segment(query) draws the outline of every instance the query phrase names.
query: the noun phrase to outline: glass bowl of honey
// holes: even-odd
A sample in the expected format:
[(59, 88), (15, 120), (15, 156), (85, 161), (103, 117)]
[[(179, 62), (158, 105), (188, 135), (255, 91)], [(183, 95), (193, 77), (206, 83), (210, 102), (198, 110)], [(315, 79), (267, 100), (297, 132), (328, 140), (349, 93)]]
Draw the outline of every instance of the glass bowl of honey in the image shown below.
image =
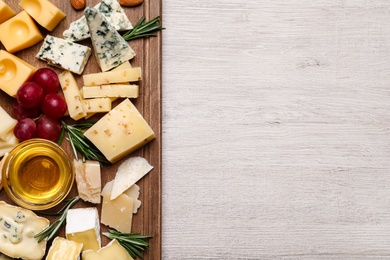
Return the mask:
[(67, 196), (71, 189), (74, 181), (75, 175), (73, 167), (70, 159), (66, 152), (58, 145), (54, 142), (38, 138), (35, 138), (22, 142), (13, 149), (5, 159), (2, 171), (3, 186), (10, 199), (20, 206), (33, 210), (43, 210), (48, 209), (57, 205)]

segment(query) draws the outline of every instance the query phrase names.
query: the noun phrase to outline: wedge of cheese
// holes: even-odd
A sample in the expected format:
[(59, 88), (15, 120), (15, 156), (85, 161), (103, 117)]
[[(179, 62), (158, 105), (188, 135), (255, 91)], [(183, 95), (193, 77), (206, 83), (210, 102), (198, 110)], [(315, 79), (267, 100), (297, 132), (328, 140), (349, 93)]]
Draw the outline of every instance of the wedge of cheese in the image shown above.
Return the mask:
[(99, 217), (98, 213), (97, 208), (77, 208), (75, 209), (70, 209), (67, 214), (66, 221), (66, 226), (65, 231), (67, 239), (76, 242), (84, 244), (82, 251), (90, 249), (96, 251), (101, 248), (101, 241), (100, 232)]
[(82, 243), (74, 242), (61, 237), (56, 237), (53, 241), (52, 245), (49, 249), (48, 254), (45, 260), (79, 260), (81, 252), (83, 245)]
[(92, 127), (87, 130), (84, 134), (103, 154), (111, 163), (115, 162), (149, 142), (155, 138), (155, 134), (149, 125), (129, 99), (125, 99), (119, 104), (95, 123)]
[(78, 160), (78, 162), (75, 158), (73, 162), (75, 171), (75, 178), (77, 186), (78, 193), (81, 199), (92, 203), (99, 204), (101, 201), (100, 192), (101, 194), (101, 167), (99, 162), (95, 161), (87, 160), (84, 163), (82, 160)]
[(97, 61), (102, 71), (107, 71), (115, 67), (116, 67), (122, 63), (131, 59), (135, 56), (135, 53), (128, 43), (116, 30), (106, 19), (99, 11), (91, 7), (87, 7), (84, 11), (90, 33), (92, 44)]
[(107, 259), (116, 260), (133, 260), (133, 259), (129, 254), (124, 247), (120, 245), (118, 241), (116, 239), (112, 240), (111, 240), (109, 244), (97, 251), (89, 250), (83, 252), (82, 255), (82, 259), (85, 260), (109, 260)]
[(33, 237), (47, 227), (49, 224), (49, 220), (43, 217), (39, 217), (33, 212), (23, 208), (10, 205), (0, 200), (0, 252), (10, 257), (34, 260), (39, 260), (43, 258), (46, 248), (46, 239), (38, 243), (38, 239)]

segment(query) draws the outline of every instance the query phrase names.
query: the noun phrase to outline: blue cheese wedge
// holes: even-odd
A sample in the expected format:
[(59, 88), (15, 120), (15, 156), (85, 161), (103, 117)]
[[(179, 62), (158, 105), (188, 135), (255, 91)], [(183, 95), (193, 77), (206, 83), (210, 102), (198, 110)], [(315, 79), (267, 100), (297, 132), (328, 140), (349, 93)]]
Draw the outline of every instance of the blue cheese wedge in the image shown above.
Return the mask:
[[(117, 31), (124, 31), (132, 29), (133, 27), (131, 23), (125, 13), (123, 9), (120, 5), (117, 0), (103, 0), (94, 7), (94, 8), (98, 10)], [(71, 41), (80, 41), (89, 38), (90, 36), (89, 30), (85, 16), (82, 16), (81, 18), (71, 23), (69, 29), (65, 30), (63, 34), (64, 39)]]
[(94, 8), (88, 7), (85, 10), (85, 15), (90, 32), (92, 44), (96, 58), (101, 69), (104, 72), (116, 67), (121, 64), (131, 59), (135, 56), (135, 53), (128, 43), (115, 29), (106, 19), (103, 15)]
[(46, 248), (46, 239), (38, 243), (38, 239), (33, 237), (47, 227), (49, 224), (49, 220), (42, 217), (38, 217), (33, 211), (10, 205), (0, 200), (0, 252), (12, 258), (17, 258), (33, 260), (38, 260), (43, 258)]
[(91, 54), (91, 50), (89, 47), (59, 38), (49, 35), (47, 35), (39, 51), (35, 57), (39, 59), (45, 61), (50, 65), (62, 68), (62, 69), (67, 70), (79, 75), (82, 73), (89, 58)]

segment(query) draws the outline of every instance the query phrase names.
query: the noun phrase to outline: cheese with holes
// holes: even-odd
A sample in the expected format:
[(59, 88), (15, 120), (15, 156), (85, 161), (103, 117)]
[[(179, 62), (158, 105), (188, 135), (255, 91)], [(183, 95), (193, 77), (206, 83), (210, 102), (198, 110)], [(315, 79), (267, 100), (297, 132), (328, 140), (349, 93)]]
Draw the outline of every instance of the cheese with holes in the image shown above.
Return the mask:
[(37, 69), (33, 66), (12, 54), (4, 50), (0, 50), (0, 89), (2, 90), (10, 96), (15, 97), (18, 89), (25, 82), (30, 80)]
[(130, 84), (108, 84), (110, 85), (90, 86), (83, 87), (83, 91), (82, 89), (84, 99), (85, 98), (99, 98), (103, 97), (130, 98), (137, 98), (139, 94), (139, 87), (138, 85)]
[(115, 176), (113, 187), (111, 195), (111, 199), (114, 199), (124, 192), (124, 191), (128, 189), (148, 173), (153, 169), (153, 165), (152, 167), (145, 158), (137, 156), (138, 157), (131, 157), (125, 160), (118, 168), (117, 172)]
[(75, 171), (75, 178), (77, 186), (78, 193), (81, 199), (92, 203), (99, 204), (101, 201), (100, 195), (101, 191), (101, 167), (99, 162), (95, 161), (87, 160), (84, 163), (82, 160), (78, 160), (78, 162), (75, 158), (73, 162)]
[(49, 35), (47, 35), (39, 51), (36, 55), (36, 58), (45, 61), (50, 65), (58, 67), (72, 72), (79, 75), (82, 74), (83, 71), (91, 54), (91, 49), (87, 46), (75, 43), (59, 38)]
[(119, 104), (95, 123), (94, 125), (87, 130), (84, 134), (103, 154), (111, 163), (115, 162), (149, 142), (155, 138), (155, 134), (149, 125), (129, 99), (125, 99)]
[(111, 194), (113, 185), (113, 181), (107, 183), (102, 191), (103, 200), (102, 204), (101, 223), (123, 233), (130, 233), (132, 228), (132, 220), (134, 204), (134, 200), (125, 194), (121, 194), (115, 199), (111, 200)]
[(108, 84), (113, 83), (132, 82), (136, 81), (140, 81), (142, 78), (141, 68), (139, 67), (135, 67), (131, 68), (122, 70), (114, 70), (106, 72), (86, 74), (83, 75), (84, 86), (92, 86)]
[(115, 239), (109, 242), (106, 246), (97, 251), (88, 250), (83, 252), (82, 255), (82, 259), (85, 260), (106, 260), (110, 259), (111, 260), (133, 260), (133, 259), (123, 246), (120, 245), (118, 241)]
[(0, 25), (0, 40), (3, 45), (8, 52), (13, 53), (25, 49), (34, 45), (43, 39), (43, 37), (41, 33), (32, 18), (24, 11), (22, 11), (16, 15), (1, 24)]
[(97, 60), (98, 64), (103, 72), (114, 68), (122, 63), (131, 59), (135, 56), (135, 53), (128, 43), (115, 29), (105, 18), (100, 12), (98, 12), (95, 8), (87, 7), (85, 10), (85, 15), (89, 29), (91, 37), (92, 44), (94, 51), (95, 56)]
[(82, 251), (90, 249), (96, 251), (101, 247), (100, 227), (99, 222), (99, 217), (98, 213), (97, 208), (75, 208), (68, 211), (66, 219), (66, 226), (65, 230), (67, 239), (73, 241), (84, 244)]
[(80, 92), (76, 81), (73, 75), (70, 71), (64, 71), (58, 75), (61, 87), (67, 104), (69, 116), (75, 120), (79, 120), (87, 115), (84, 102)]
[(10, 7), (10, 6), (6, 4), (3, 0), (0, 0), (0, 24), (4, 22), (12, 17), (16, 14)]
[(51, 246), (48, 252), (48, 254), (45, 260), (76, 260), (80, 259), (80, 256), (83, 245), (84, 244), (72, 241), (71, 241), (61, 237), (56, 237), (53, 241)]
[[(117, 0), (103, 0), (94, 7), (107, 19), (107, 21), (118, 31), (125, 31), (132, 29), (133, 27), (123, 9), (120, 5)], [(90, 37), (89, 30), (85, 16), (83, 15), (81, 18), (71, 23), (69, 28), (63, 32), (63, 38), (72, 41), (80, 41), (86, 39)]]
[(10, 205), (0, 200), (0, 252), (10, 257), (34, 260), (42, 259), (45, 253), (46, 247), (46, 239), (39, 243), (38, 244), (38, 239), (33, 237), (47, 227), (49, 224), (49, 220), (43, 217), (39, 217), (32, 211), (23, 208)]
[(47, 30), (52, 31), (66, 16), (64, 12), (63, 12), (55, 5), (48, 0), (20, 0), (19, 4), (35, 21)]

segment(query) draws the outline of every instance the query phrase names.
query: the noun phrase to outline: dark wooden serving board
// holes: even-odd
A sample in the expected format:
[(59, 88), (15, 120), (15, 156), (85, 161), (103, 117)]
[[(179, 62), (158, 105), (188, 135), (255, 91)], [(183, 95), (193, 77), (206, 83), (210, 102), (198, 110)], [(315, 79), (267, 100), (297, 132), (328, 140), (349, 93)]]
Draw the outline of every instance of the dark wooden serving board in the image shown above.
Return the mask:
[[(162, 142), (161, 125), (161, 85), (162, 46), (161, 31), (156, 37), (135, 40), (128, 42), (136, 53), (136, 57), (131, 60), (131, 65), (142, 67), (143, 78), (140, 84), (140, 95), (138, 99), (130, 99), (136, 106), (155, 132), (156, 138), (145, 146), (114, 164), (110, 166), (104, 166), (102, 170), (102, 185), (113, 179), (119, 165), (127, 158), (131, 156), (142, 156), (147, 159), (154, 169), (137, 183), (140, 187), (140, 199), (142, 203), (138, 213), (134, 215), (132, 231), (151, 236), (149, 248), (144, 253), (144, 259), (161, 259), (161, 172), (161, 146)], [(143, 4), (133, 7), (123, 7), (134, 27), (140, 17), (144, 15), (147, 21), (157, 16), (161, 16), (162, 10), (162, 0), (144, 0)], [(66, 13), (66, 17), (51, 33), (40, 27), (43, 36), (49, 34), (62, 38), (62, 32), (69, 27), (70, 23), (83, 15), (83, 11), (75, 11), (68, 0), (52, 0), (53, 3)], [(42, 42), (14, 54), (38, 68), (49, 67), (46, 63), (35, 58)], [(13, 99), (0, 90), (0, 105), (9, 112)], [(101, 72), (92, 54), (83, 73)], [(17, 13), (23, 10), (18, 5), (19, 1), (3, 0)], [(101, 206), (80, 201), (74, 207), (97, 207), (100, 214)], [(0, 190), (0, 199), (12, 204), (4, 190)], [(73, 157), (68, 142), (64, 141), (63, 148)], [(100, 0), (87, 0), (87, 6), (95, 6)], [(70, 198), (78, 194), (75, 184), (69, 196)], [(102, 245), (106, 245), (110, 241), (102, 235)], [(91, 47), (90, 39), (79, 42)], [(75, 76), (80, 86), (82, 86), (82, 76)], [(108, 227), (101, 225), (101, 231), (107, 231)], [(97, 119), (103, 115), (97, 115), (87, 121)], [(64, 227), (58, 234), (64, 236)], [(58, 72), (62, 70), (51, 67)], [(5, 48), (0, 44), (1, 49)], [(48, 217), (51, 221), (53, 218)]]

